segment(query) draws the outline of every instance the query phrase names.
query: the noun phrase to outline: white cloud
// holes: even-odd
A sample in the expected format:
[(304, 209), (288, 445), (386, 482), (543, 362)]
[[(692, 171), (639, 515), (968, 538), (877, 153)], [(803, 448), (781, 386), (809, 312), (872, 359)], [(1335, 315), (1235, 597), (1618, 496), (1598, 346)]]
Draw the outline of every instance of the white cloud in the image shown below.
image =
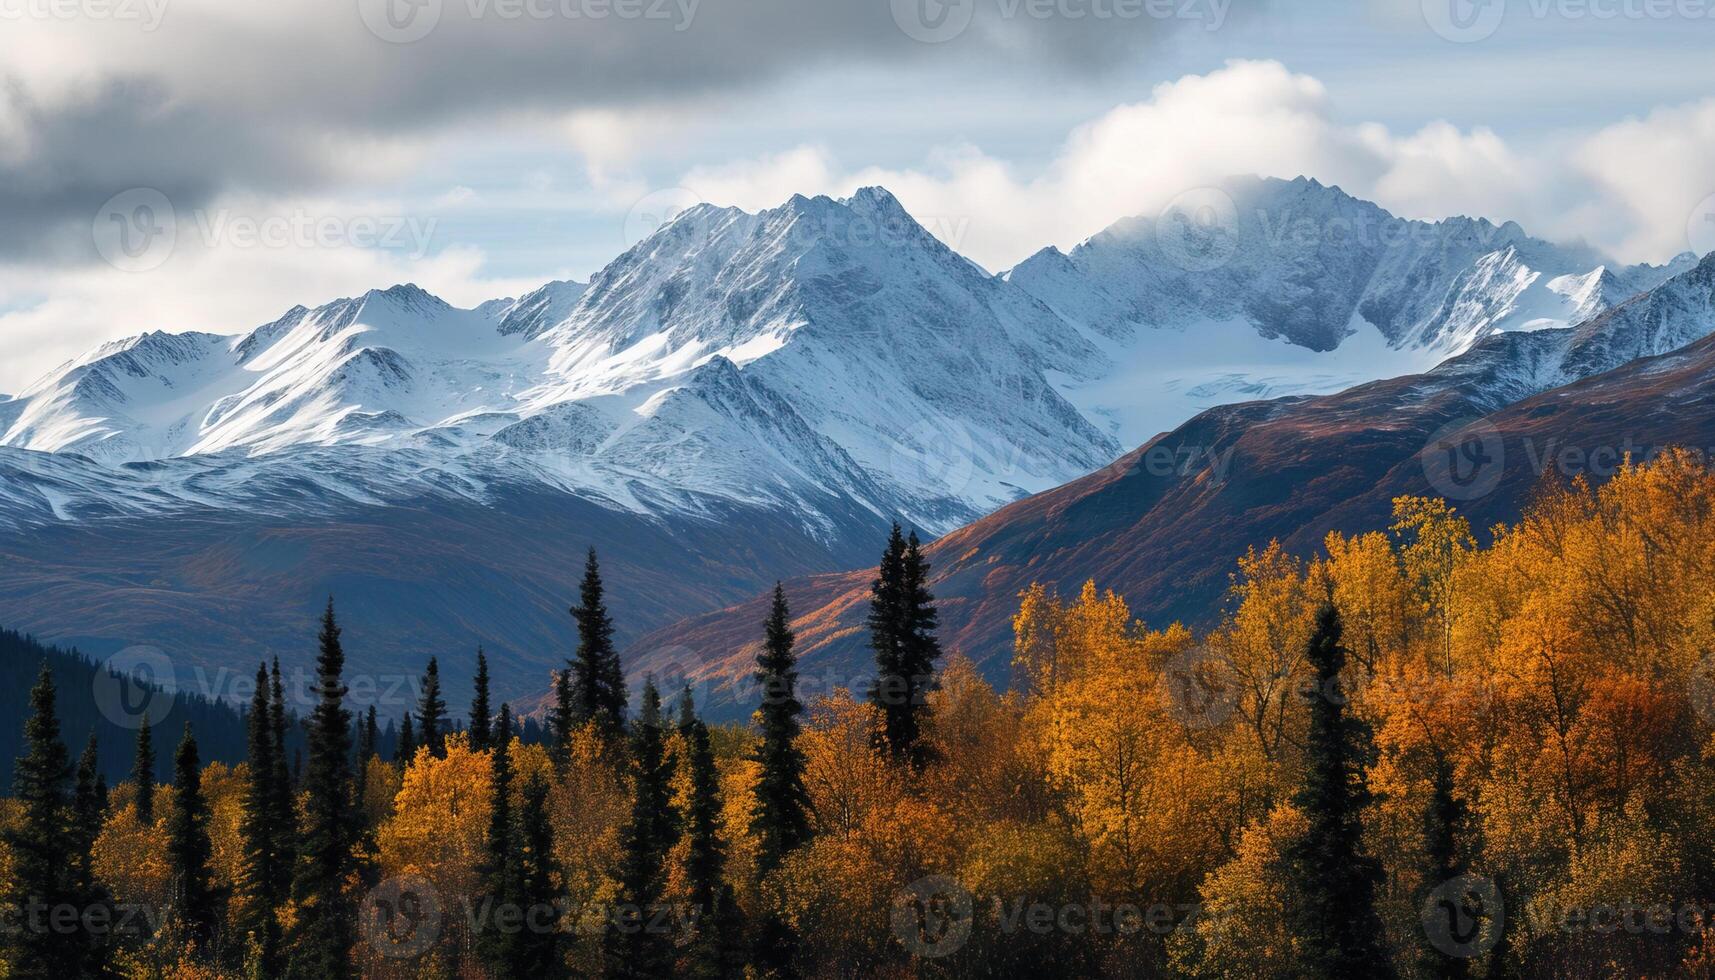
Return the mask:
[[(1585, 240), (1628, 261), (1663, 260), (1687, 247), (1686, 225), (1693, 209), (1715, 189), (1715, 99), (1655, 112), (1591, 131), (1561, 134), (1555, 147), (1514, 147), (1490, 129), (1434, 121), (1409, 132), (1342, 119), (1335, 94), (1314, 78), (1266, 61), (1238, 63), (1155, 86), (1144, 100), (1115, 107), (1067, 133), (1046, 164), (1026, 169), (961, 140), (930, 148), (914, 166), (850, 166), (824, 145), (809, 143), (751, 159), (691, 167), (676, 181), (705, 200), (754, 210), (777, 205), (793, 193), (845, 195), (866, 184), (886, 185), (935, 234), (990, 269), (1005, 269), (1047, 243), (1067, 247), (1126, 215), (1152, 213), (1184, 191), (1245, 173), (1284, 177), (1311, 175), (1409, 217), (1432, 219), (1459, 213), (1514, 220), (1543, 237)], [(592, 175), (588, 187), (563, 187), (548, 169), (520, 173), (514, 192), (484, 184), (480, 193), (450, 181), (420, 202), (312, 199), (304, 195), (218, 193), (196, 218), (181, 215), (182, 243), (169, 261), (145, 275), (129, 274), (101, 265), (43, 262), (0, 263), (0, 391), (13, 391), (95, 343), (147, 329), (234, 331), (265, 321), (289, 307), (412, 280), (464, 306), (526, 290), (569, 270), (544, 270), (526, 280), (498, 281), (485, 273), (482, 250), (444, 246), (427, 223), (439, 209), (467, 215), (550, 209), (592, 215), (625, 212), (657, 185), (634, 168), (653, 158), (686, 114), (624, 115), (592, 110), (557, 117), (557, 136), (582, 155)], [(303, 214), (333, 218), (334, 235), (256, 245), (235, 242), (229, 231), (201, 240), (223, 209), (243, 222)], [(361, 220), (404, 216), (391, 247), (369, 248)], [(389, 167), (402, 167), (416, 148), (385, 141), (369, 149)], [(0, 135), (19, 128), (0, 98)], [(362, 156), (363, 146), (342, 146), (337, 160)], [(89, 218), (76, 229), (87, 251)]]
[(1584, 140), (1572, 157), (1572, 164), (1605, 192), (1615, 209), (1614, 247), (1623, 254), (1668, 255), (1689, 248), (1687, 226), (1699, 204), (1715, 193), (1715, 98), (1691, 104), (1657, 110), (1640, 119), (1631, 119), (1605, 128)]
[(1319, 81), (1272, 61), (1235, 61), (1218, 70), (1157, 85), (1146, 101), (1119, 106), (1068, 134), (1051, 163), (1032, 176), (967, 144), (938, 148), (917, 168), (843, 168), (820, 146), (803, 146), (771, 156), (688, 171), (681, 183), (713, 202), (751, 208), (771, 206), (795, 192), (843, 195), (864, 184), (885, 185), (932, 230), (956, 229), (961, 238), (947, 241), (990, 269), (1007, 268), (1046, 243), (1067, 247), (1126, 215), (1152, 213), (1177, 195), (1239, 173), (1281, 177), (1312, 176), (1408, 217), (1432, 220), (1456, 214), (1516, 221), (1540, 236), (1583, 240), (1631, 261), (1665, 259), (1686, 248), (1685, 223), (1692, 207), (1715, 186), (1715, 103), (1663, 112), (1584, 136), (1570, 168), (1558, 153), (1527, 154), (1513, 148), (1488, 127), (1463, 130), (1442, 120), (1401, 135), (1380, 124), (1340, 122), (1334, 99)]
[(416, 282), (460, 306), (535, 289), (544, 279), (496, 279), (484, 275), (485, 256), (481, 249), (462, 247), (435, 248), (436, 225), (432, 216), (413, 214), (397, 201), (264, 200), (229, 197), (206, 209), (176, 214), (176, 240), (170, 251), (148, 253), (141, 271), (126, 271), (103, 264), (57, 267), (0, 264), (0, 332), (6, 355), (0, 359), (0, 391), (16, 393), (46, 372), (104, 340), (150, 330), (234, 333), (259, 325), (300, 303), (314, 304), (402, 282)]

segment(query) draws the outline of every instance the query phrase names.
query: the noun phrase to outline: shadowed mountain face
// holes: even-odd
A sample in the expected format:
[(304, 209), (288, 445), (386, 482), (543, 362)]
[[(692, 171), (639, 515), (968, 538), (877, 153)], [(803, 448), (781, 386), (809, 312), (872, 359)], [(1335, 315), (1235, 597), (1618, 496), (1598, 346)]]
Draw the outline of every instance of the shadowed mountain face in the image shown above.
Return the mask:
[[(414, 682), (430, 655), (438, 656), (455, 714), (463, 714), (479, 642), (490, 660), (498, 699), (537, 694), (575, 649), (576, 633), (566, 607), (575, 599), (587, 546), (598, 547), (622, 643), (648, 626), (727, 604), (771, 586), (775, 576), (857, 564), (867, 557), (856, 549), (831, 547), (773, 511), (732, 509), (710, 519), (664, 523), (614, 513), (569, 495), (530, 489), (507, 492), (499, 505), (431, 498), (403, 505), (345, 508), (323, 519), (206, 512), (166, 521), (137, 519), (0, 531), (0, 615), (11, 627), (78, 647), (97, 659), (130, 647), (153, 647), (169, 656), (183, 690), (232, 699), (259, 659), (278, 655), (289, 671), (312, 664), (320, 606), (331, 593), (339, 605), (354, 701), (378, 700), (383, 716), (398, 717), (415, 698)], [(868, 541), (886, 533), (884, 524), (854, 508), (841, 521), (843, 539)]]
[[(1715, 336), (1659, 356), (1647, 356), (1715, 328), (1715, 260), (1703, 264), (1582, 328), (1499, 335), (1429, 373), (1364, 385), (1333, 396), (1255, 402), (1213, 409), (1080, 480), (1019, 502), (936, 541), (928, 548), (946, 648), (971, 657), (995, 680), (1005, 680), (1011, 653), (1010, 621), (1020, 592), (1037, 581), (1068, 594), (1089, 578), (1124, 595), (1136, 615), (1159, 627), (1175, 619), (1205, 625), (1217, 618), (1235, 560), (1247, 547), (1278, 538), (1291, 551), (1310, 555), (1330, 531), (1354, 532), (1386, 528), (1394, 496), (1409, 494), (1447, 497), (1479, 530), (1516, 516), (1539, 482), (1583, 476), (1600, 482), (1629, 454), (1639, 459), (1670, 445), (1715, 448)], [(788, 583), (808, 684), (862, 687), (870, 659), (863, 627), (870, 570), (812, 577)], [(741, 681), (754, 653), (766, 604), (758, 597), (739, 607), (695, 618), (644, 638), (633, 648), (635, 671), (694, 656), (704, 662), (703, 682), (714, 698), (741, 710), (748, 694)]]

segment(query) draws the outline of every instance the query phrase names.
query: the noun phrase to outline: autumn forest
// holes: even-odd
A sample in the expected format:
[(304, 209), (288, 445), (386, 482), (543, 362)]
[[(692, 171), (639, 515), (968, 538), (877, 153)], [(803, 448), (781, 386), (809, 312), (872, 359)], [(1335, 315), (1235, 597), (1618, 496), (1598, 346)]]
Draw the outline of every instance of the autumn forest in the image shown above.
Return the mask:
[[(1397, 498), (1390, 526), (1328, 538), (1311, 557), (1263, 541), (1237, 559), (1225, 606), (1209, 628), (1139, 621), (1099, 580), (1065, 592), (1037, 584), (1018, 597), (1010, 677), (998, 684), (940, 644), (927, 564), (916, 538), (895, 528), (876, 570), (868, 621), (874, 683), (816, 698), (802, 693), (787, 592), (756, 627), (755, 712), (745, 724), (705, 723), (694, 695), (623, 671), (593, 551), (573, 609), (577, 643), (540, 704), (491, 704), (482, 661), (473, 704), (448, 706), (432, 659), (391, 752), (379, 751), (377, 714), (349, 704), (337, 595), (304, 637), (318, 649), (314, 709), (289, 713), (275, 664), (256, 664), (244, 762), (204, 762), (195, 729), (137, 728), (135, 777), (107, 785), (45, 667), (32, 696), (9, 798), (0, 802), (0, 977), (162, 977), (1502, 977), (1715, 976), (1715, 473), (1692, 454), (1669, 452), (1595, 487), (1580, 481), (1541, 485), (1516, 524), (1477, 529), (1442, 499)], [(171, 782), (154, 779), (156, 755), (173, 759)]]

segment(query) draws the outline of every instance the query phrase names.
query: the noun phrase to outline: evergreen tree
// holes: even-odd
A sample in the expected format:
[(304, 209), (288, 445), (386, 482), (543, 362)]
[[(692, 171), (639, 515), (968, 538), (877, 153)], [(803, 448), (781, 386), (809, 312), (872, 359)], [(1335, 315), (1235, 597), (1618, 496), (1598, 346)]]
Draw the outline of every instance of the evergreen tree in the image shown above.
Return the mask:
[(154, 822), (155, 755), (153, 750), (151, 725), (145, 717), (138, 729), (132, 775), (137, 788), (134, 796), (137, 819), (139, 823), (146, 826)]
[(491, 714), (489, 698), (489, 677), (487, 661), (482, 649), (479, 645), (476, 660), (476, 671), (474, 681), (474, 693), (469, 716), (469, 733), (470, 745), (473, 751), (482, 751), (490, 748), (491, 732)]
[(277, 910), (284, 900), (288, 869), (278, 848), (283, 829), (275, 825), (280, 813), (276, 797), (276, 743), (272, 727), (272, 709), (266, 664), (259, 664), (256, 687), (249, 714), (248, 766), (239, 830), (244, 859), (237, 883), (241, 912), (239, 928), (251, 952), (255, 972), (263, 977), (277, 977), (281, 970), (281, 938)]
[(77, 976), (85, 960), (85, 936), (49, 927), (49, 917), (66, 908), (77, 909), (81, 899), (63, 851), (68, 838), (74, 833), (69, 784), (73, 774), (68, 752), (61, 739), (53, 677), (45, 662), (30, 695), (31, 713), (24, 726), (24, 751), (14, 767), (12, 795), (17, 805), (16, 819), (0, 835), (12, 855), (12, 879), (5, 883), (6, 908), (19, 918), (0, 934), (12, 976), (57, 978)]
[[(789, 610), (783, 587), (777, 583), (770, 614), (764, 625), (764, 646), (757, 659), (761, 704), (758, 711), (762, 736), (754, 757), (760, 768), (749, 829), (758, 841), (756, 869), (765, 891), (773, 889), (768, 877), (779, 868), (787, 854), (810, 839), (809, 800), (803, 779), (807, 759), (796, 742), (801, 731), (804, 708), (796, 695), (797, 672)], [(776, 908), (770, 907), (759, 920), (756, 950), (757, 965), (766, 972), (788, 973), (796, 948), (796, 937)], [(729, 916), (737, 913), (736, 908), (725, 910)], [(738, 937), (727, 935), (729, 946)]]
[(354, 775), (356, 788), (355, 796), (360, 805), (366, 799), (368, 782), (367, 774), (370, 760), (375, 756), (378, 734), (377, 709), (372, 703), (368, 708), (359, 728), (357, 757)]
[[(928, 584), (930, 565), (923, 554), (917, 534), (913, 531), (907, 539), (901, 567), (902, 620), (900, 629), (901, 653), (900, 667), (905, 696), (904, 705), (903, 756), (919, 770), (930, 760), (931, 752), (923, 737), (929, 710), (928, 694), (937, 688), (936, 669), (942, 653), (937, 636), (938, 614)], [(896, 751), (901, 751), (895, 739)]]
[(334, 980), (351, 976), (356, 911), (344, 886), (353, 869), (353, 845), (357, 836), (352, 810), (352, 784), (350, 774), (350, 716), (342, 703), (348, 691), (342, 679), (344, 657), (331, 597), (322, 620), (316, 671), (316, 704), (309, 719), (309, 764), (305, 776), (304, 827), (293, 891), (298, 906), (290, 953), (290, 976)]
[(757, 658), (757, 676), (762, 696), (759, 711), (761, 738), (754, 758), (761, 768), (756, 787), (756, 803), (749, 829), (758, 839), (758, 871), (765, 876), (777, 868), (786, 854), (806, 841), (810, 835), (808, 795), (802, 779), (807, 760), (796, 742), (801, 731), (804, 707), (796, 695), (797, 671), (789, 609), (783, 587), (777, 583), (770, 614), (764, 625), (764, 646)]
[[(519, 865), (511, 805), (512, 772), (509, 740), (501, 737), (496, 739), (491, 756), (492, 772), (489, 825), (486, 838), (486, 855), (481, 869), (490, 907), (490, 915), (478, 940), (479, 954), (496, 976), (513, 976), (519, 957), (520, 938), (504, 918), (503, 912), (522, 905), (518, 871)], [(501, 705), (500, 722), (503, 730), (511, 724), (509, 706)]]
[[(1423, 885), (1419, 898), (1419, 908), (1431, 899), (1431, 891), (1464, 875), (1467, 868), (1461, 856), (1460, 840), (1463, 835), (1468, 814), (1464, 802), (1456, 797), (1454, 790), (1454, 768), (1443, 752), (1436, 750), (1431, 779), (1432, 795), (1423, 815), (1424, 851)], [(1453, 955), (1429, 942), (1425, 931), (1419, 941), (1419, 963), (1424, 975), (1433, 977), (1462, 978), (1470, 974), (1471, 958)], [(1475, 921), (1484, 910), (1476, 909), (1469, 918), (1457, 921)]]
[[(746, 921), (732, 885), (726, 883), (721, 889), (715, 908), (713, 934), (717, 944), (714, 975), (722, 980), (742, 978), (747, 975), (747, 967), (751, 961), (750, 951), (746, 943)], [(775, 970), (776, 975), (786, 975), (790, 970), (784, 968)]]
[(573, 707), (579, 722), (593, 721), (603, 733), (615, 739), (623, 732), (626, 708), (626, 689), (618, 654), (613, 641), (613, 625), (605, 606), (604, 593), (596, 552), (592, 546), (587, 555), (585, 573), (580, 588), (580, 603), (570, 611), (578, 624), (579, 646), (571, 665)]
[(395, 760), (402, 768), (408, 768), (415, 757), (417, 751), (417, 747), (412, 716), (407, 712), (401, 724), (395, 756)]
[(696, 714), (691, 692), (688, 686), (681, 696), (679, 730), (686, 746), (689, 789), (683, 821), (688, 846), (684, 866), (688, 897), (698, 916), (698, 935), (688, 954), (688, 973), (701, 977), (722, 976), (722, 954), (724, 946), (717, 903), (722, 899), (726, 849), (718, 834), (723, 805), (719, 782), (720, 778), (707, 726)]
[(634, 796), (631, 818), (622, 833), (618, 905), (605, 933), (608, 975), (621, 978), (655, 978), (669, 975), (672, 965), (672, 937), (659, 930), (657, 914), (666, 884), (666, 858), (677, 838), (677, 819), (671, 803), (671, 762), (666, 755), (659, 693), (651, 679), (645, 683), (638, 720), (635, 726), (631, 761)]
[[(79, 759), (73, 796), (70, 845), (72, 869), (71, 891), (79, 896), (79, 906), (94, 914), (97, 908), (112, 913), (111, 896), (97, 880), (93, 868), (93, 847), (103, 825), (108, 804), (105, 781), (99, 772), (98, 745), (96, 735), (92, 732)], [(82, 935), (83, 975), (96, 977), (111, 975), (106, 936), (92, 930)]]
[(572, 679), (572, 669), (554, 671), (555, 704), (550, 711), (549, 727), (554, 757), (557, 765), (563, 768), (568, 757), (572, 735), (578, 724), (579, 714)]
[(1390, 976), (1389, 958), (1374, 900), (1384, 876), (1380, 862), (1362, 848), (1362, 812), (1371, 799), (1365, 775), (1371, 752), (1369, 726), (1347, 713), (1343, 698), (1336, 696), (1348, 653), (1341, 644), (1342, 624), (1333, 604), (1324, 604), (1318, 612), (1306, 655), (1317, 681), (1307, 694), (1310, 721), (1306, 739), (1303, 784), (1292, 799), (1308, 820), (1308, 833), (1284, 847), (1281, 859), (1292, 898), (1291, 918), (1302, 942), (1300, 965), (1305, 976), (1333, 980)]
[(708, 728), (696, 714), (691, 692), (688, 686), (681, 696), (679, 730), (686, 744), (689, 781), (689, 792), (683, 822), (685, 834), (689, 844), (685, 867), (687, 885), (692, 903), (706, 916), (712, 911), (719, 893), (725, 866), (725, 847), (718, 835), (720, 818), (723, 808), (717, 767)]
[(93, 886), (93, 874), (91, 870), (91, 850), (104, 822), (106, 805), (104, 786), (99, 771), (98, 744), (96, 736), (92, 731), (77, 764), (73, 800), (73, 836), (70, 841), (73, 858), (80, 883), (86, 886)]
[(448, 730), (446, 704), (441, 692), (437, 657), (430, 657), (423, 680), (419, 704), (419, 727), (418, 738), (421, 745), (437, 758), (445, 758), (445, 736)]
[(212, 848), (208, 828), (210, 813), (208, 803), (202, 792), (200, 758), (191, 727), (188, 722), (175, 755), (175, 788), (168, 824), (167, 856), (171, 875), (171, 908), (187, 938), (206, 954), (215, 939), (219, 922), (220, 897), (214, 886), (211, 864)]
[(921, 739), (927, 712), (927, 695), (935, 686), (934, 666), (941, 653), (936, 635), (937, 615), (927, 584), (929, 567), (914, 532), (907, 539), (896, 522), (893, 526), (874, 581), (868, 623), (878, 675), (869, 695), (882, 714), (881, 746), (892, 758), (919, 768), (928, 761), (928, 749)]
[(297, 847), (298, 820), (295, 790), (287, 752), (288, 719), (285, 694), (279, 660), (276, 656), (272, 661), (269, 709), (269, 725), (274, 741), (272, 759), (274, 768), (270, 798), (273, 817), (269, 822), (276, 832), (275, 846), (277, 869), (280, 875), (273, 892), (283, 898), (290, 892)]
[(520, 904), (525, 914), (525, 926), (516, 949), (516, 958), (509, 976), (553, 979), (565, 975), (559, 916), (559, 870), (553, 854), (553, 833), (549, 809), (549, 784), (538, 770), (526, 781), (515, 833), (515, 847)]

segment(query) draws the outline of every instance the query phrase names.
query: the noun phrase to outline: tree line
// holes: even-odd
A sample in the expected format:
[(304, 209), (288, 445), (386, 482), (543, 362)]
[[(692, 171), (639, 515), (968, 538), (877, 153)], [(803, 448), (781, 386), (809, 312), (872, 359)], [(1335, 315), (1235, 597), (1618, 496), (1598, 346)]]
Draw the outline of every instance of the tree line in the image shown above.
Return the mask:
[(941, 653), (925, 555), (914, 538), (894, 529), (872, 580), (867, 627), (876, 677), (864, 690), (802, 696), (793, 616), (777, 587), (753, 654), (760, 704), (746, 725), (705, 724), (688, 691), (626, 690), (593, 554), (573, 611), (578, 644), (551, 682), (541, 742), (521, 739), (511, 705), (490, 703), (484, 658), (465, 725), (450, 725), (436, 660), (427, 664), (404, 750), (376, 751), (377, 719), (344, 706), (341, 637), (331, 604), (324, 619), (303, 772), (283, 763), (271, 669), (260, 667), (242, 763), (205, 762), (181, 732), (169, 782), (132, 778), (105, 787), (96, 767), (74, 763), (56, 725), (51, 675), (35, 686), (0, 861), (11, 904), (166, 910), (134, 935), (76, 929), (2, 937), (14, 975), (791, 977), (914, 976), (1456, 977), (1715, 976), (1715, 540), (1715, 473), (1690, 455), (1672, 452), (1602, 484), (1545, 485), (1517, 523), (1495, 527), (1484, 545), (1447, 501), (1401, 497), (1386, 528), (1331, 536), (1307, 559), (1270, 542), (1240, 555), (1218, 623), (1207, 630), (1135, 621), (1123, 599), (1090, 581), (1070, 596), (1038, 584), (1019, 596), (1008, 685), (997, 688), (969, 658)]
[[(154, 727), (145, 719), (135, 732), (129, 778), (113, 793), (98, 765), (95, 733), (74, 766), (62, 738), (57, 672), (44, 660), (33, 685), (0, 853), (11, 925), (0, 941), (0, 961), (12, 976), (224, 976), (328, 978), (397, 972), (402, 960), (423, 958), (446, 975), (660, 977), (792, 974), (797, 936), (780, 905), (740, 901), (728, 865), (728, 816), (714, 738), (686, 689), (671, 714), (653, 680), (645, 678), (633, 716), (596, 553), (591, 549), (575, 607), (577, 649), (555, 676), (543, 737), (530, 738), (508, 704), (492, 705), (486, 656), (477, 650), (474, 696), (463, 728), (451, 724), (435, 657), (425, 665), (416, 708), (401, 721), (388, 756), (375, 706), (358, 716), (348, 707), (342, 632), (330, 597), (317, 634), (313, 708), (301, 722), (290, 715), (278, 660), (257, 665), (241, 764), (204, 768), (196, 722), (185, 721), (164, 783)], [(758, 769), (744, 830), (758, 841), (748, 895), (812, 837), (793, 631), (785, 591), (777, 585), (755, 671), (764, 694), (747, 760)], [(879, 676), (869, 696), (889, 720), (874, 746), (906, 769), (924, 764), (923, 719), (939, 653), (920, 542), (894, 526), (878, 573), (871, 619)], [(418, 828), (393, 803), (410, 798), (419, 779), (437, 804), (476, 788), (484, 811), (479, 848), (467, 856), (470, 888), (455, 896), (484, 915), (452, 948), (409, 949), (417, 923), (400, 936), (405, 906), (456, 897), (388, 872)], [(567, 936), (566, 869), (557, 853), (554, 792), (577, 773), (613, 781), (630, 806), (610, 832), (613, 855), (596, 943), (581, 956)], [(124, 874), (110, 887), (96, 865), (105, 839), (159, 848), (153, 893)], [(205, 778), (230, 805), (224, 835)], [(140, 915), (116, 893), (151, 894), (155, 901)], [(670, 901), (691, 914), (676, 913), (673, 927), (662, 926)], [(459, 765), (481, 773), (481, 779), (457, 783)], [(293, 747), (287, 733), (301, 725), (303, 747)], [(69, 841), (76, 861), (59, 859)]]

